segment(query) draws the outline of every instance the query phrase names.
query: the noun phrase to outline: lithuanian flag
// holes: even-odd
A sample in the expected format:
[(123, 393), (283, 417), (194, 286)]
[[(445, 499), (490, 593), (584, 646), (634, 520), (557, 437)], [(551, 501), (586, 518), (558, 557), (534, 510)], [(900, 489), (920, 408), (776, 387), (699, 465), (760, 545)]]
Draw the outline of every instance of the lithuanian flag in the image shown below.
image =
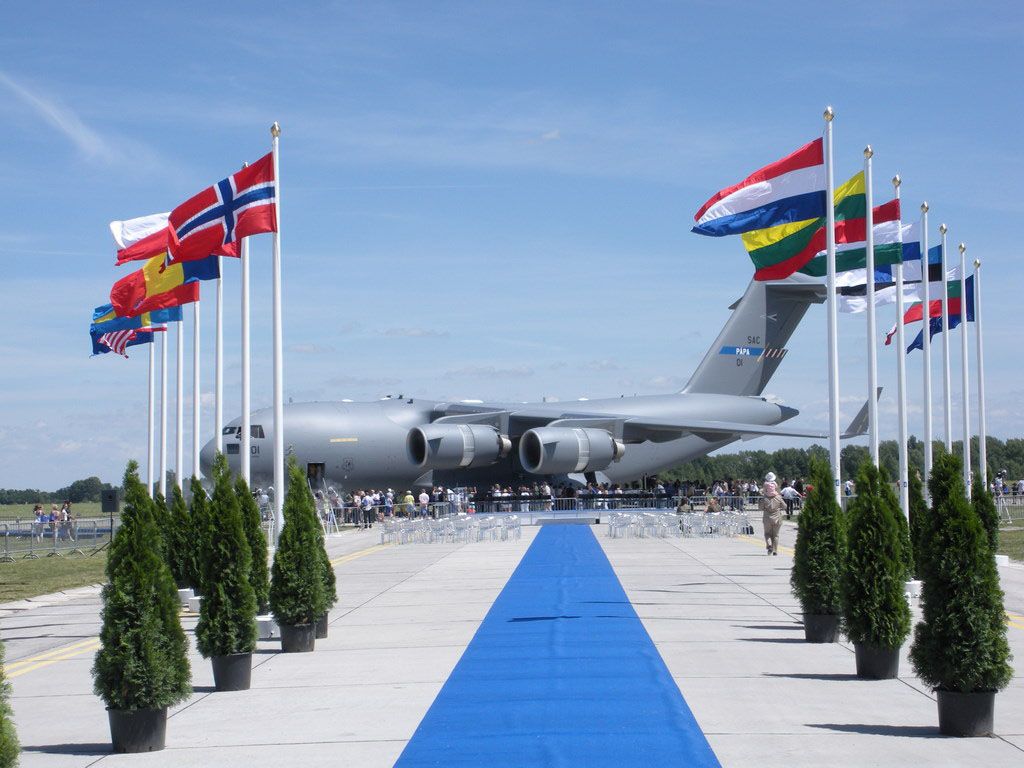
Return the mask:
[[(826, 247), (825, 216), (814, 218), (749, 232), (742, 235), (742, 240), (754, 264), (756, 280), (776, 280), (785, 278), (802, 268)], [(835, 190), (834, 194), (836, 242), (854, 242), (865, 240), (866, 190), (863, 170)]]

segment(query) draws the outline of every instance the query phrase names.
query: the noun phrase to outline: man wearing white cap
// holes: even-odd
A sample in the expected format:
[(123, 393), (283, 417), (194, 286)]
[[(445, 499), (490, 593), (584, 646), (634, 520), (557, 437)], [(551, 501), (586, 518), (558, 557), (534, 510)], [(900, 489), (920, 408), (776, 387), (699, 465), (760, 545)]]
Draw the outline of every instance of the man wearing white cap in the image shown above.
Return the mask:
[(765, 477), (765, 481), (762, 487), (762, 494), (761, 507), (763, 514), (764, 535), (768, 555), (778, 555), (778, 539), (781, 526), (784, 504), (779, 494), (774, 473), (768, 472)]

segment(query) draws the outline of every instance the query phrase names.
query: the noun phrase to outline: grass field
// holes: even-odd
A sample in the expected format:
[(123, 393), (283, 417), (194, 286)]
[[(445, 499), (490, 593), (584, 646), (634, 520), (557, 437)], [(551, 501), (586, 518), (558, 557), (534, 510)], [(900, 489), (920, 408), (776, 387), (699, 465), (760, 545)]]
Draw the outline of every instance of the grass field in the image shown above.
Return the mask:
[(22, 560), (12, 563), (0, 563), (0, 602), (12, 601), (101, 582), (105, 581), (106, 552), (102, 551), (91, 557), (73, 556), (48, 558), (44, 557), (34, 560)]
[(1024, 561), (1024, 529), (1019, 528), (1012, 530), (1008, 530), (1004, 529), (1000, 531), (999, 540), (999, 554), (1008, 555), (1012, 560)]
[[(14, 521), (20, 519), (23, 523), (33, 519), (32, 511), (35, 504), (21, 504), (17, 505), (0, 505), (0, 522)], [(92, 517), (101, 517), (100, 502), (83, 502), (74, 504), (72, 508), (76, 516), (80, 519)], [(43, 503), (44, 511), (49, 512), (51, 507), (50, 503)]]

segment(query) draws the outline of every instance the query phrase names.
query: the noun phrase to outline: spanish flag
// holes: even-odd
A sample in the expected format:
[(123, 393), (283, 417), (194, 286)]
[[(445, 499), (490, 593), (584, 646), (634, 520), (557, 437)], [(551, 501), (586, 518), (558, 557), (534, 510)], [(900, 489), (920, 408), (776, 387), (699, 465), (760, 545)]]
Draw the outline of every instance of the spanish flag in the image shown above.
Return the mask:
[(220, 278), (218, 256), (214, 255), (202, 259), (166, 265), (166, 253), (148, 259), (143, 268), (116, 282), (110, 291), (110, 302), (119, 317), (134, 317), (144, 313), (199, 301), (199, 281)]

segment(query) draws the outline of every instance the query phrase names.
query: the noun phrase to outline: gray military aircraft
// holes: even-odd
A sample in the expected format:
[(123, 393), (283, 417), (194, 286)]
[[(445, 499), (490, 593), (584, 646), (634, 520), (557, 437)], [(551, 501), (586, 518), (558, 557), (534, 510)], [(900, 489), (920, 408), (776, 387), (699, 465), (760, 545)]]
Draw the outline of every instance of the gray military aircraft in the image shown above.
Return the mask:
[[(437, 485), (448, 487), (531, 484), (542, 477), (554, 482), (631, 482), (709, 453), (735, 441), (765, 435), (826, 439), (827, 433), (778, 425), (799, 414), (795, 409), (767, 401), (761, 394), (786, 354), (785, 345), (811, 303), (824, 302), (824, 287), (751, 282), (719, 335), (684, 388), (679, 393), (571, 402), (522, 403), (441, 402), (401, 396), (370, 402), (312, 402), (284, 406), (285, 450), (295, 456), (316, 488), (323, 483), (339, 488), (406, 488)], [(253, 486), (273, 483), (272, 409), (264, 409), (251, 414), (251, 471)], [(224, 428), (226, 453), (232, 470), (239, 470), (240, 418)], [(867, 426), (866, 403), (843, 437), (862, 435)], [(208, 476), (215, 451), (212, 440), (201, 453), (202, 468)]]

